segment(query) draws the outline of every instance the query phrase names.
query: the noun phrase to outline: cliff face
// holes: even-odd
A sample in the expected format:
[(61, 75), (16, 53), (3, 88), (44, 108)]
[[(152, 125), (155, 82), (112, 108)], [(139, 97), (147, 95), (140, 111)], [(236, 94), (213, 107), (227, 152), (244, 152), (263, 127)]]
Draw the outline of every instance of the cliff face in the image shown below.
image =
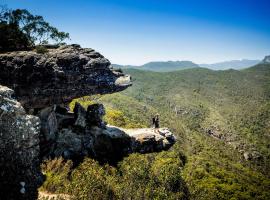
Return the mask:
[(24, 109), (19, 102), (12, 98), (14, 92), (10, 89), (6, 87), (0, 86), (0, 173), (0, 195), (1, 199), (31, 199), (37, 197), (37, 192), (36, 188), (41, 184), (43, 178), (39, 168), (40, 161), (39, 160), (39, 152), (40, 150), (39, 145), (40, 121), (38, 117), (30, 115), (27, 115)]
[(9, 199), (36, 199), (37, 187), (42, 183), (42, 176), (39, 170), (40, 159), (58, 157), (62, 156), (66, 159), (71, 159), (76, 162), (81, 160), (86, 156), (90, 156), (102, 162), (115, 163), (128, 154), (134, 152), (146, 153), (166, 150), (174, 144), (175, 138), (173, 134), (166, 129), (162, 129), (158, 134), (151, 129), (126, 130), (106, 125), (102, 118), (105, 114), (105, 110), (102, 104), (94, 104), (85, 109), (80, 104), (76, 104), (74, 112), (70, 112), (64, 104), (68, 103), (74, 98), (87, 95), (111, 93), (123, 90), (132, 85), (130, 76), (110, 68), (110, 62), (100, 54), (91, 49), (84, 49), (77, 45), (70, 45), (50, 49), (46, 54), (39, 54), (33, 51), (25, 51), (0, 54), (0, 85), (5, 85), (0, 87), (0, 148), (1, 152), (0, 175), (0, 196)]
[(27, 51), (13, 52), (4, 54), (0, 54), (0, 84), (7, 86), (15, 91), (15, 94), (19, 102), (28, 110), (32, 108), (43, 108), (55, 104), (66, 103), (77, 97), (96, 94), (103, 94), (115, 92), (123, 90), (132, 84), (131, 83), (130, 77), (118, 71), (114, 71), (110, 69), (110, 62), (100, 54), (92, 49), (86, 49), (82, 48), (78, 45), (69, 45), (53, 49), (49, 49), (47, 53), (43, 54), (39, 54), (34, 51)]

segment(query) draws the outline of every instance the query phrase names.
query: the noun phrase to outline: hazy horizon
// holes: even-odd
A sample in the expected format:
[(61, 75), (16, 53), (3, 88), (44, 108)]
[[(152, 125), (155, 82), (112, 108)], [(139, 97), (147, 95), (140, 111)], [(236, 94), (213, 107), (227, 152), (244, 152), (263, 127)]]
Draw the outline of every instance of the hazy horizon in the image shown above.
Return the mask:
[(204, 65), (209, 65), (214, 64), (227, 62), (234, 61), (256, 61), (254, 60), (258, 61), (262, 61), (264, 57), (261, 59), (250, 59), (246, 58), (240, 59), (227, 60), (223, 60), (215, 62), (203, 63), (198, 63), (191, 60), (185, 60), (187, 59), (181, 60), (154, 60), (143, 63), (138, 65), (117, 63), (113, 63), (111, 64), (125, 65), (140, 66), (148, 63), (155, 62), (174, 62), (189, 61), (195, 63), (193, 64)]
[(198, 2), (194, 0), (189, 1), (183, 0), (178, 1), (174, 0), (150, 0), (146, 1), (140, 0), (135, 1), (127, 0), (108, 0), (100, 1), (96, 0), (88, 1), (77, 0), (77, 1), (28, 0), (24, 1), (16, 0), (2, 0), (1, 4), (5, 4), (10, 8), (24, 8), (37, 15), (42, 15), (44, 19), (63, 31), (69, 32), (72, 40), (68, 43), (77, 43), (84, 47), (90, 47), (100, 52), (113, 63), (125, 65), (141, 65), (148, 62), (160, 60), (166, 61), (171, 60), (188, 60), (198, 63), (213, 63), (240, 59), (261, 60), (265, 56), (270, 54), (270, 14), (267, 10), (270, 4), (265, 0), (253, 1), (249, 0), (227, 1), (219, 1), (207, 0)]

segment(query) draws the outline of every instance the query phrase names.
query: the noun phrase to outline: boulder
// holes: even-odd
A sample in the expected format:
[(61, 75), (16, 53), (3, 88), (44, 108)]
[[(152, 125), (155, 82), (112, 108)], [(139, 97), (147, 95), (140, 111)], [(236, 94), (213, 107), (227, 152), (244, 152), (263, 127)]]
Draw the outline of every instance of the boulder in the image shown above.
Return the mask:
[(265, 57), (262, 61), (261, 63), (264, 64), (269, 64), (270, 62), (270, 54), (269, 56), (265, 56)]
[(262, 156), (258, 151), (247, 151), (243, 153), (243, 155), (245, 159), (245, 160), (249, 161), (248, 160), (258, 161), (262, 160), (263, 157)]
[(38, 115), (37, 115), (41, 121), (41, 132), (43, 136), (44, 136), (46, 140), (53, 140), (55, 139), (55, 135), (57, 132), (58, 128), (58, 124), (54, 107), (53, 106), (51, 107), (47, 107), (39, 111)]
[(89, 130), (89, 131), (93, 137), (92, 138), (91, 148), (93, 152), (92, 156), (101, 162), (108, 162), (114, 164), (115, 164), (125, 156), (129, 154), (127, 153), (132, 153), (131, 147), (132, 141), (130, 137), (122, 130), (116, 127), (110, 127), (102, 128), (95, 126)]
[(124, 132), (126, 136), (130, 137), (131, 141), (131, 147), (130, 145), (131, 152), (149, 153), (154, 152), (158, 152), (163, 150), (167, 150), (175, 143), (176, 139), (174, 135), (170, 132), (168, 128), (161, 128), (157, 131), (154, 131), (156, 130), (152, 128), (132, 129), (119, 129)]
[(104, 104), (91, 104), (93, 105), (89, 105), (87, 109), (87, 122), (89, 126), (95, 126), (103, 128), (105, 127), (105, 124), (102, 119), (105, 114), (105, 109), (103, 105)]
[(74, 111), (74, 115), (75, 125), (83, 128), (86, 126), (86, 111), (77, 101), (75, 104)]
[(81, 136), (77, 134), (72, 132), (72, 130), (68, 129), (62, 129), (59, 133), (58, 137), (56, 140), (56, 147), (54, 150), (54, 156), (59, 157), (63, 156), (63, 157), (67, 159), (71, 159), (72, 157), (72, 155), (80, 155), (82, 151), (82, 141)]
[(34, 51), (20, 51), (0, 54), (0, 84), (7, 86), (15, 91), (17, 99), (27, 111), (33, 108), (43, 108), (57, 104), (67, 103), (76, 98), (88, 95), (99, 94), (104, 94), (111, 93), (123, 90), (131, 85), (131, 77), (115, 71), (110, 68), (110, 62), (100, 54), (92, 49), (88, 49), (82, 48), (78, 45), (67, 45), (56, 48), (48, 49), (48, 53), (40, 54)]
[(37, 188), (41, 185), (43, 177), (39, 168), (40, 161), (39, 160), (39, 141), (40, 121), (38, 117), (30, 115), (27, 115), (24, 109), (19, 102), (17, 102), (13, 97), (14, 91), (6, 87), (0, 86), (0, 173), (0, 195), (1, 199), (36, 199), (37, 195)]

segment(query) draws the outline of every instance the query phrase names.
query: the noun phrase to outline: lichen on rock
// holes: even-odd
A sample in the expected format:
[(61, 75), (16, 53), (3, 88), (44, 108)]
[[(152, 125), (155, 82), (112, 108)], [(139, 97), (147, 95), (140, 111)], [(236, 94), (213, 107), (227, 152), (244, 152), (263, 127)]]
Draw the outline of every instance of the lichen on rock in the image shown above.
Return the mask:
[(39, 169), (39, 141), (40, 121), (38, 117), (30, 115), (27, 115), (20, 103), (13, 99), (13, 91), (6, 87), (0, 85), (0, 173), (0, 197), (4, 199), (34, 199), (37, 195), (37, 188), (41, 185), (43, 177)]

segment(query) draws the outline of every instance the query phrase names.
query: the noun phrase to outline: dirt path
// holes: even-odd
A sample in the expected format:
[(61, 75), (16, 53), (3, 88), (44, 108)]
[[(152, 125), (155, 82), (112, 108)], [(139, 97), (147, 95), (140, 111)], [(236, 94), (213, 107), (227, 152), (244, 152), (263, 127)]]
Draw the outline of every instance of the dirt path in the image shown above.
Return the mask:
[(41, 191), (39, 191), (39, 193), (38, 200), (69, 200), (71, 199), (70, 195), (64, 194), (54, 194)]

